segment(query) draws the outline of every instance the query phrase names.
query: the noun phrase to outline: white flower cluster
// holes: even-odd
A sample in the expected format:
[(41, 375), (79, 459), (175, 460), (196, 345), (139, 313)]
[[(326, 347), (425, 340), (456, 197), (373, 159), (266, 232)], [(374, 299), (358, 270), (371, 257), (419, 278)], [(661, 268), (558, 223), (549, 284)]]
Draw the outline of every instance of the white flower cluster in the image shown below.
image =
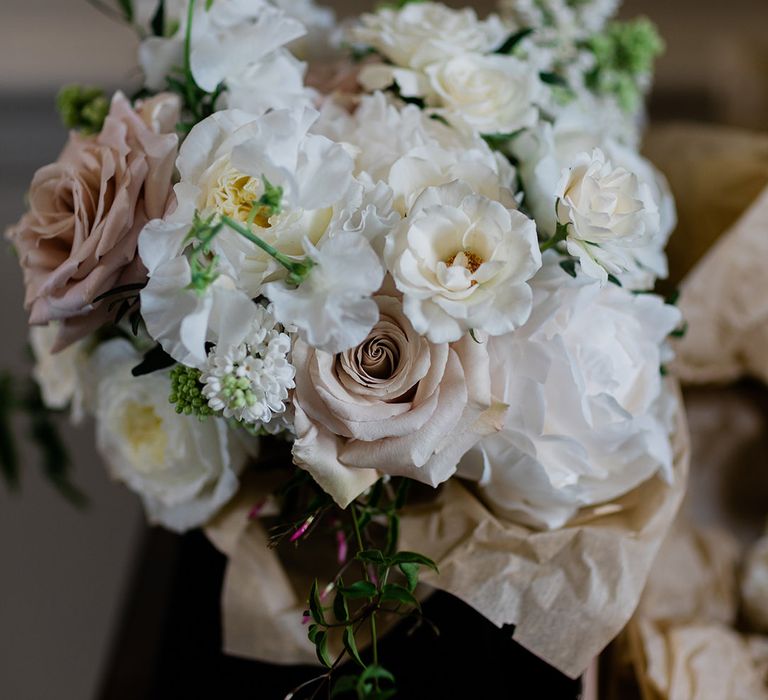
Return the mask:
[[(456, 474), (478, 481), (485, 498), (503, 515), (536, 527), (559, 527), (582, 508), (617, 497), (656, 474), (670, 474), (670, 399), (659, 368), (667, 359), (664, 340), (679, 322), (678, 312), (648, 291), (667, 270), (663, 249), (674, 223), (674, 206), (663, 178), (637, 153), (637, 119), (582, 83), (563, 86), (536, 52), (535, 30), (543, 29), (570, 47), (604, 24), (615, 2), (517, 2), (511, 20), (421, 1), (364, 15), (347, 30), (353, 44), (378, 55), (345, 69), (358, 75), (362, 91), (323, 95), (304, 86), (305, 60), (322, 61), (321, 38), (335, 34), (332, 16), (312, 3), (275, 0), (175, 0), (158, 19), (156, 2), (136, 2), (133, 18), (143, 35), (140, 53), (148, 90), (174, 89), (183, 105), (175, 175), (168, 166), (142, 187), (172, 193), (161, 216), (138, 209), (133, 268), (141, 270), (131, 314), (117, 322), (125, 339), (100, 345), (102, 334), (65, 355), (51, 355), (48, 337), (35, 338), (45, 395), (59, 407), (74, 398), (98, 417), (99, 439), (115, 475), (143, 495), (150, 517), (178, 530), (203, 523), (237, 490), (237, 477), (261, 432), (282, 433), (292, 444), (294, 460), (344, 507), (384, 475), (406, 476), (435, 486)], [(149, 147), (136, 161), (133, 183), (155, 156)]]

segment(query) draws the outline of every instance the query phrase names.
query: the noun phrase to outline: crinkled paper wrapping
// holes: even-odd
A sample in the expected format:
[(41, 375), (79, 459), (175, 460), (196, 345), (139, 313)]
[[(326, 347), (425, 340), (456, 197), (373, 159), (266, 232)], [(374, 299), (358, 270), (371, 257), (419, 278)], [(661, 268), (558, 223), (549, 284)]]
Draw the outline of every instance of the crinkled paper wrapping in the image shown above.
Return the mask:
[[(689, 458), (688, 435), (683, 411), (679, 409), (674, 437), (675, 465), (672, 484), (656, 476), (621, 499), (583, 512), (574, 523), (554, 532), (537, 532), (496, 518), (467, 485), (455, 479), (448, 482), (432, 504), (407, 509), (401, 521), (401, 548), (426, 554), (437, 561), (441, 575), (424, 575), (425, 582), (459, 597), (497, 625), (515, 624), (515, 640), (569, 676), (578, 677), (626, 624), (638, 604), (651, 564), (683, 498)], [(274, 489), (267, 479), (249, 482), (236, 499), (207, 529), (209, 537), (230, 559), (222, 597), (225, 652), (280, 664), (315, 663), (314, 648), (308, 643), (302, 617), (313, 574), (313, 561), (296, 560), (287, 565), (268, 547), (263, 524), (248, 518), (248, 510)], [(309, 547), (301, 547), (298, 551), (311, 559)]]

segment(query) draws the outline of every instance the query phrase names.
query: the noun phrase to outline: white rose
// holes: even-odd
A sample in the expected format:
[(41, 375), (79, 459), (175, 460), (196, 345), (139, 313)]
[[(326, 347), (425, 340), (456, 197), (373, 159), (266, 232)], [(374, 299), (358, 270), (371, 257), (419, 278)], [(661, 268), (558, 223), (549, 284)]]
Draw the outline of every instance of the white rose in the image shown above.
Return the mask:
[(433, 63), (467, 52), (489, 53), (502, 45), (510, 31), (495, 14), (481, 21), (474, 10), (468, 8), (457, 10), (435, 2), (409, 3), (401, 9), (384, 8), (373, 14), (363, 14), (359, 24), (350, 30), (351, 40), (355, 43), (371, 46), (395, 65), (420, 70)]
[(576, 157), (570, 168), (564, 171), (556, 191), (558, 222), (567, 228), (567, 251), (580, 259), (582, 272), (606, 283), (609, 274), (619, 275), (632, 267), (632, 251), (647, 246), (659, 236), (660, 215), (650, 187), (635, 175), (623, 168), (614, 166), (600, 149), (595, 149), (591, 154), (583, 153)]
[(195, 417), (177, 414), (169, 401), (170, 383), (167, 373), (133, 377), (130, 371), (141, 359), (126, 341), (116, 340), (101, 345), (92, 358), (96, 374), (99, 379), (96, 418), (97, 445), (113, 477), (123, 482), (141, 497), (150, 521), (179, 532), (203, 525), (231, 498), (238, 488), (237, 475), (244, 465), (247, 456), (242, 444), (231, 435), (224, 421), (212, 418), (202, 421)]
[(34, 379), (39, 385), (45, 405), (52, 409), (59, 410), (71, 407), (73, 421), (77, 422), (82, 418), (84, 393), (80, 376), (86, 357), (83, 341), (76, 342), (56, 353), (51, 352), (56, 342), (60, 329), (58, 323), (50, 323), (45, 326), (35, 326), (30, 329), (30, 342), (36, 362), (33, 372)]
[(536, 73), (526, 64), (511, 56), (493, 55), (464, 54), (439, 64), (433, 64), (426, 69), (436, 98), (430, 102), (438, 107), (437, 112), (455, 124), (483, 134), (509, 134), (534, 125), (538, 119), (538, 110), (535, 105), (540, 95), (542, 86)]
[(570, 167), (579, 154), (600, 148), (614, 165), (633, 173), (651, 191), (660, 215), (660, 222), (657, 234), (647, 245), (634, 248), (631, 263), (633, 267), (618, 277), (626, 288), (643, 290), (652, 288), (656, 279), (667, 277), (666, 243), (676, 224), (676, 213), (674, 201), (665, 178), (645, 159), (637, 153), (637, 128), (624, 117), (590, 103), (572, 105), (561, 114), (553, 125), (544, 124), (521, 135), (514, 143), (514, 154), (519, 162), (519, 171), (525, 190), (525, 205), (533, 215), (541, 232), (553, 236), (556, 226), (556, 192), (563, 170)]
[(542, 265), (535, 224), (521, 213), (474, 193), (466, 183), (455, 182), (439, 187), (428, 188), (421, 194), (406, 218), (386, 239), (385, 260), (399, 291), (404, 295), (404, 310), (415, 329), (436, 343), (456, 341), (472, 329), (496, 335), (508, 332), (526, 321), (530, 312), (532, 293), (527, 282)]
[(503, 432), (485, 439), (462, 463), (459, 474), (481, 480), (483, 497), (502, 515), (532, 526), (559, 528), (581, 508), (617, 498), (659, 472), (670, 478), (673, 461), (669, 437), (674, 401), (660, 374), (660, 366), (666, 357), (663, 343), (680, 321), (680, 313), (654, 295), (635, 295), (614, 285), (601, 286), (585, 278), (574, 280), (557, 266), (557, 257), (551, 254), (534, 282), (535, 303), (529, 322), (515, 332), (490, 341), (494, 398), (511, 406)]

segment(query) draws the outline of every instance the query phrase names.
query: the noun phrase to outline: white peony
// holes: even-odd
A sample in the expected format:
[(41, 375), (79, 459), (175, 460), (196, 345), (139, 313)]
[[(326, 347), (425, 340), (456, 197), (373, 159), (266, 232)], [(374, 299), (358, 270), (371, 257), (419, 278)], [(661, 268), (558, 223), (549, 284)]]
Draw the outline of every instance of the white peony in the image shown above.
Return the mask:
[[(197, 1), (192, 20), (190, 61), (192, 74), (197, 85), (211, 93), (221, 84), (243, 76), (248, 69), (268, 57), (270, 53), (305, 34), (306, 30), (302, 24), (264, 0), (215, 0), (208, 9), (207, 2)], [(188, 6), (188, 1), (183, 3), (172, 3), (166, 14), (166, 27), (174, 24), (179, 28), (169, 37), (150, 36), (142, 42), (139, 49), (139, 60), (145, 74), (145, 85), (152, 90), (165, 89), (168, 75), (176, 68), (183, 65)]]
[(584, 273), (605, 283), (609, 274), (619, 275), (633, 266), (633, 250), (650, 245), (659, 237), (660, 215), (650, 187), (624, 168), (614, 166), (600, 149), (595, 149), (591, 154), (583, 153), (576, 157), (570, 168), (564, 171), (556, 192), (558, 221), (567, 231), (566, 245), (569, 253), (578, 258)]
[(626, 117), (605, 109), (589, 104), (572, 104), (559, 116), (553, 125), (543, 124), (523, 134), (513, 142), (515, 156), (519, 163), (519, 172), (525, 191), (525, 206), (536, 220), (539, 231), (551, 236), (556, 230), (556, 191), (564, 169), (570, 168), (580, 153), (590, 153), (598, 147), (615, 167), (620, 167), (636, 176), (641, 184), (649, 189), (659, 213), (659, 225), (656, 236), (645, 245), (633, 248), (631, 269), (618, 276), (625, 287), (642, 290), (653, 288), (656, 278), (665, 278), (667, 274), (667, 261), (664, 249), (670, 235), (676, 224), (676, 213), (674, 201), (664, 176), (637, 152), (638, 133), (635, 126), (627, 122)]
[(361, 343), (379, 318), (378, 306), (371, 296), (382, 286), (384, 271), (378, 256), (364, 236), (357, 233), (341, 232), (323, 241), (317, 248), (306, 240), (306, 253), (314, 264), (307, 277), (298, 287), (292, 288), (281, 282), (267, 284), (264, 291), (273, 304), (275, 316), (283, 324), (297, 327), (302, 338), (311, 346), (332, 354), (344, 351)]
[(384, 8), (373, 14), (362, 14), (359, 24), (350, 29), (350, 38), (355, 43), (372, 47), (396, 66), (422, 70), (429, 65), (468, 52), (490, 53), (503, 44), (510, 31), (495, 14), (481, 21), (475, 11), (469, 8), (457, 10), (435, 2), (408, 3), (403, 9)]
[(247, 457), (244, 447), (230, 434), (224, 421), (212, 419), (201, 421), (197, 418), (178, 414), (169, 402), (170, 382), (167, 372), (133, 378), (130, 371), (141, 359), (127, 341), (113, 340), (100, 346), (93, 357), (94, 372), (98, 380), (96, 419), (97, 444), (113, 477), (123, 482), (141, 497), (150, 521), (179, 532), (203, 525), (233, 496), (238, 487), (237, 475), (244, 465)]
[(404, 299), (405, 312), (415, 329), (436, 343), (457, 341), (470, 330), (483, 331), (493, 336), (509, 332), (526, 321), (530, 312), (532, 294), (528, 282), (542, 264), (534, 222), (519, 212), (473, 192), (468, 185), (457, 181), (443, 186), (428, 188), (419, 197), (405, 219), (387, 238), (385, 256), (388, 269)]
[(528, 65), (511, 56), (495, 55), (463, 54), (445, 62), (431, 65), (426, 70), (434, 96), (429, 102), (437, 107), (436, 112), (455, 125), (483, 134), (510, 134), (535, 125), (538, 119), (538, 110), (536, 104), (542, 92), (542, 85), (535, 71)]
[(559, 528), (581, 508), (617, 498), (659, 472), (671, 479), (672, 457), (669, 436), (673, 401), (659, 370), (666, 357), (665, 340), (681, 319), (678, 310), (652, 295), (635, 295), (612, 284), (603, 287), (587, 278), (572, 279), (557, 266), (557, 257), (551, 254), (534, 282), (535, 300), (531, 320), (514, 333), (490, 340), (494, 398), (511, 406), (504, 431), (485, 440), (462, 464), (460, 474), (481, 480), (483, 497), (502, 515), (536, 527)]

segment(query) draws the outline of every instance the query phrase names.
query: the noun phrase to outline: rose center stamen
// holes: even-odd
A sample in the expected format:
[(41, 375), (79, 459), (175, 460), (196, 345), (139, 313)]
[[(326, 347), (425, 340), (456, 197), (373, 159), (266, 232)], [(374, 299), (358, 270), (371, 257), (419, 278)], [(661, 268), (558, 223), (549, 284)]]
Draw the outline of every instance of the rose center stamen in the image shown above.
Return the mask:
[[(471, 250), (463, 250), (465, 251), (460, 251), (446, 260), (446, 264), (449, 268), (454, 265), (458, 265), (465, 268), (472, 274), (476, 272), (484, 262), (482, 258)], [(476, 280), (471, 280), (471, 286), (478, 285)]]

